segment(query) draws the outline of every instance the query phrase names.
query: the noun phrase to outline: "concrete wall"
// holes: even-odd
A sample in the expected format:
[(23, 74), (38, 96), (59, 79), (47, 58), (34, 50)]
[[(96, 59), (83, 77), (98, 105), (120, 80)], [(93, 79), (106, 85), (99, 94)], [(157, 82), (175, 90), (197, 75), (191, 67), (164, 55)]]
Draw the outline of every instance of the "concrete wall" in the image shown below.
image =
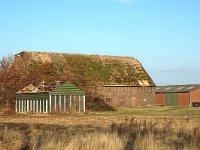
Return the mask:
[(98, 91), (104, 99), (105, 101), (106, 102), (114, 106), (121, 106), (130, 107), (139, 106), (154, 105), (155, 103), (155, 91), (154, 87), (139, 87), (121, 86), (108, 86), (106, 87), (100, 87), (99, 86)]

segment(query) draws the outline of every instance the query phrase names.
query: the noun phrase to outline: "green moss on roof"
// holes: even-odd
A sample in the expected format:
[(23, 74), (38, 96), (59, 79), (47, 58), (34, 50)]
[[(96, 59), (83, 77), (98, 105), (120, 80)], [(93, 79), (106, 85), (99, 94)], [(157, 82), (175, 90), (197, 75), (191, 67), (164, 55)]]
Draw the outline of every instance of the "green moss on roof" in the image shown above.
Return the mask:
[(57, 87), (53, 90), (51, 92), (52, 95), (67, 95), (65, 94), (70, 95), (74, 95), (72, 94), (77, 95), (85, 95), (85, 93), (74, 85), (69, 83), (63, 83), (65, 84), (61, 84), (61, 85)]
[(80, 77), (85, 78), (89, 78), (92, 80), (100, 82), (98, 83), (109, 84), (123, 84), (137, 86), (141, 86), (141, 83), (144, 83), (144, 85), (152, 86), (156, 86), (155, 85), (153, 81), (143, 67), (139, 61), (131, 57), (109, 56), (93, 55), (71, 54), (54, 53), (38, 52), (30, 52), (24, 51), (18, 54), (19, 55), (20, 55), (23, 60), (26, 64), (30, 64), (34, 62), (38, 63), (41, 62), (49, 62), (53, 64), (54, 69), (58, 72), (62, 72), (68, 70), (74, 74), (75, 74)]

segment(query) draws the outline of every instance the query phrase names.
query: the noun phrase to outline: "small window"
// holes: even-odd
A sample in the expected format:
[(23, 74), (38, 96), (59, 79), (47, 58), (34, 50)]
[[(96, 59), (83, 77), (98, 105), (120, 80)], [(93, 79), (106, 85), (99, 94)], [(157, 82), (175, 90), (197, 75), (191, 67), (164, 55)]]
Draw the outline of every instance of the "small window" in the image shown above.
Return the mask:
[(200, 107), (200, 102), (193, 102), (192, 105), (194, 107)]
[(110, 103), (112, 100), (112, 98), (107, 98), (106, 97), (105, 102)]

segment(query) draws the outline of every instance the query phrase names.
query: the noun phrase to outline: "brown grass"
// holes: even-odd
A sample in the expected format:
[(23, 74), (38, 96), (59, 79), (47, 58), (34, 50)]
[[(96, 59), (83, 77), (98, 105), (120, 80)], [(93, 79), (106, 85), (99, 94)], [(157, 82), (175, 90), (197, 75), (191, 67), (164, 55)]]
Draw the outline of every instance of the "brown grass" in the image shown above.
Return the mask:
[(88, 112), (84, 114), (80, 113), (61, 114), (63, 115), (55, 114), (48, 115), (43, 114), (39, 114), (3, 115), (0, 116), (0, 149), (6, 149), (11, 150), (23, 148), (30, 148), (33, 150), (62, 150), (69, 149), (76, 150), (81, 149), (85, 150), (94, 149), (106, 149), (110, 150), (114, 149), (126, 149), (145, 150), (147, 149), (152, 150), (157, 149), (166, 150), (168, 149), (172, 150), (178, 149), (182, 150), (196, 149), (200, 149), (200, 138), (199, 109), (187, 108), (180, 109), (178, 108), (167, 108), (157, 109), (150, 108), (146, 109), (142, 108), (135, 108), (133, 109), (123, 109), (116, 112)]
[[(200, 125), (191, 123), (189, 122), (187, 126), (178, 125), (178, 123), (174, 124), (176, 120), (167, 120), (163, 123), (150, 119), (143, 120), (132, 117), (127, 117), (120, 123), (113, 123), (107, 127), (99, 127), (91, 125), (70, 125), (66, 126), (62, 125), (49, 125), (37, 124), (33, 125), (27, 124), (3, 123), (0, 124), (0, 148), (10, 149), (12, 150), (22, 148), (30, 148), (33, 150), (77, 150), (81, 149), (85, 150), (96, 149), (120, 150), (127, 149), (146, 150), (147, 149), (151, 150), (158, 149), (165, 150), (169, 149), (174, 150), (191, 149), (200, 149)], [(185, 120), (187, 123), (188, 119)]]

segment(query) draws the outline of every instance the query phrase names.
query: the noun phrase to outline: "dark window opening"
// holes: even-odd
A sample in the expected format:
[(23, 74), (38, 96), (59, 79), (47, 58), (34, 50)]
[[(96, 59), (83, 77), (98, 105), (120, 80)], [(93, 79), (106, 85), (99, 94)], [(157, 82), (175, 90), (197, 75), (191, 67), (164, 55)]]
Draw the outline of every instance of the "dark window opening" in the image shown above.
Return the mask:
[(200, 107), (200, 102), (193, 102), (192, 105), (194, 107)]
[(107, 98), (104, 100), (108, 103), (110, 103), (112, 100), (112, 98)]

